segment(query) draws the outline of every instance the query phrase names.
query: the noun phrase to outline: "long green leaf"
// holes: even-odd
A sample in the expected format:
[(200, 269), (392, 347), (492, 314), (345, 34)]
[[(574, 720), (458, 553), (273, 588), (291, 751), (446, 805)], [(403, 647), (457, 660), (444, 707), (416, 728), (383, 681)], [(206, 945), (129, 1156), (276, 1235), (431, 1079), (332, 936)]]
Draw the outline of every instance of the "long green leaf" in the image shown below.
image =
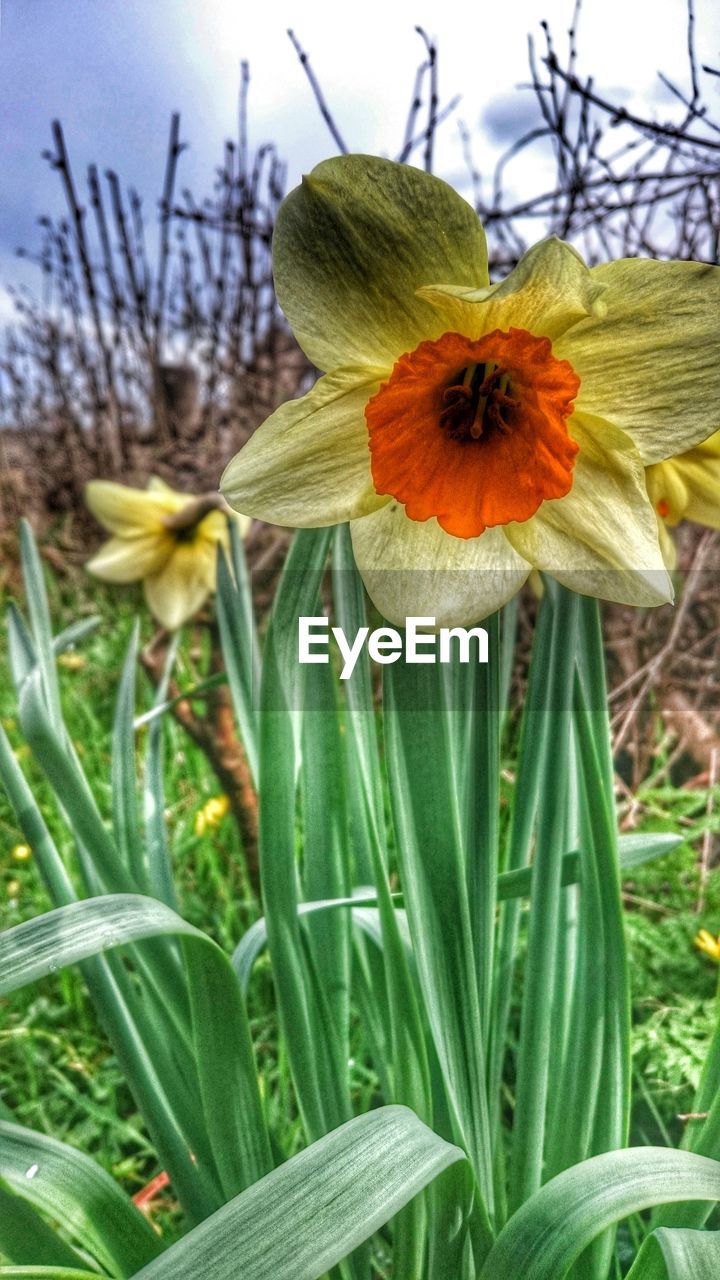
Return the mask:
[(659, 1204), (691, 1200), (720, 1200), (720, 1163), (691, 1153), (647, 1146), (599, 1155), (558, 1175), (527, 1200), (504, 1227), (479, 1274), (478, 1280), (508, 1280), (517, 1276), (525, 1280), (564, 1280), (574, 1262), (599, 1234), (627, 1216)]
[(660, 1228), (651, 1235), (644, 1244), (628, 1275), (628, 1280), (714, 1280), (720, 1273), (720, 1231), (709, 1232), (687, 1229), (674, 1229)]
[(111, 765), (113, 832), (120, 855), (129, 870), (136, 892), (148, 892), (147, 869), (144, 862), (138, 817), (136, 785), (134, 715), (136, 684), (135, 678), (139, 637), (139, 621), (135, 620), (118, 687), (113, 733)]
[[(165, 816), (164, 765), (164, 744), (162, 719), (152, 719), (149, 727), (145, 763), (143, 794), (143, 808), (145, 824), (145, 850), (151, 893), (173, 909), (178, 909), (174, 885)], [(178, 631), (169, 644), (163, 672), (154, 696), (153, 709), (165, 703), (168, 686), (178, 650), (180, 636)]]
[(296, 1156), (228, 1204), (138, 1274), (135, 1280), (196, 1280), (200, 1276), (228, 1280), (316, 1280), (370, 1236), (436, 1176), (464, 1155), (427, 1128), (407, 1108), (386, 1107), (353, 1119)]
[(99, 1273), (89, 1271), (63, 1267), (47, 1266), (11, 1266), (7, 1267), (0, 1265), (0, 1276), (5, 1280), (93, 1280)]
[(23, 618), (14, 602), (10, 602), (7, 612), (8, 654), (9, 665), (16, 691), (19, 695), (25, 680), (37, 663), (37, 655), (32, 637), (25, 623)]
[(77, 1245), (88, 1252), (112, 1275), (121, 1278), (131, 1275), (162, 1252), (161, 1241), (148, 1222), (107, 1173), (86, 1156), (66, 1144), (16, 1125), (0, 1121), (0, 1175), (16, 1194), (62, 1225), (64, 1230)]
[(545, 705), (540, 712), (548, 722), (542, 750), (536, 840), (529, 919), (527, 960), (522, 1002), (511, 1168), (511, 1205), (516, 1207), (536, 1191), (542, 1182), (553, 1026), (553, 1003), (557, 958), (556, 946), (548, 944), (557, 937), (562, 889), (562, 852), (567, 836), (567, 786), (578, 605), (577, 597), (561, 588), (551, 593), (547, 589), (540, 608), (541, 623), (550, 616), (551, 634), (546, 673)]
[(57, 732), (62, 731), (62, 713), (50, 615), (43, 571), (32, 529), (27, 520), (23, 518), (20, 522), (20, 545), (21, 561), (33, 641), (41, 674), (44, 692), (51, 720)]
[(240, 988), (225, 956), (213, 941), (157, 901), (133, 895), (107, 895), (100, 898), (81, 901), (33, 919), (0, 934), (0, 994), (14, 990), (60, 968), (121, 945), (168, 934), (179, 937), (183, 949), (192, 1010), (198, 1076), (205, 1123), (226, 1196), (254, 1182), (273, 1166), (258, 1090), (252, 1043)]
[(89, 1271), (63, 1267), (47, 1266), (11, 1266), (7, 1267), (0, 1265), (0, 1276), (5, 1280), (91, 1280), (96, 1277), (99, 1273)]
[[(302, 770), (301, 777), (303, 846), (302, 884), (305, 897), (312, 900), (346, 897), (350, 893), (351, 880), (345, 791), (344, 760), (333, 676), (329, 665), (311, 664), (306, 674), (305, 701), (301, 731)], [(348, 912), (315, 914), (305, 922), (318, 978), (326, 995), (344, 1057), (349, 1054), (351, 927)]]
[[(258, 642), (253, 615), (249, 584), (243, 556), (241, 581), (233, 580), (221, 545), (218, 550), (217, 589), (216, 605), (220, 640), (240, 738), (244, 746), (252, 778), (256, 786), (258, 778), (258, 727), (257, 706), (260, 684), (258, 660)], [(238, 572), (237, 555), (234, 559), (236, 576)]]
[(387, 667), (384, 674), (388, 771), (401, 879), (421, 990), (458, 1138), (465, 1146), (478, 1179), (485, 1212), (491, 1212), (493, 1196), (490, 1139), (485, 1074), (485, 1047), (474, 954), (461, 821), (451, 747), (453, 731), (447, 712), (441, 668), (400, 663)]
[(85, 1265), (85, 1260), (73, 1249), (61, 1239), (28, 1202), (12, 1193), (0, 1177), (0, 1259), (5, 1258), (18, 1266), (28, 1265), (34, 1261), (50, 1267), (72, 1267)]
[(265, 643), (261, 692), (260, 739), (260, 799), (259, 832), (262, 888), (273, 973), (280, 1017), (299, 1105), (308, 1138), (315, 1140), (350, 1116), (347, 1080), (347, 1061), (308, 965), (297, 912), (299, 898), (296, 853), (296, 792), (299, 757), (298, 718), (303, 704), (304, 668), (298, 663), (297, 646), (298, 617), (314, 614), (329, 547), (331, 530), (301, 530), (296, 534), (279, 585)]
[[(546, 676), (552, 641), (552, 630), (550, 612), (541, 610), (534, 639), (527, 694), (522, 717), (516, 780), (505, 857), (500, 860), (505, 876), (525, 875), (530, 889), (532, 872), (530, 860), (540, 785), (550, 727), (548, 718), (544, 713), (546, 697)], [(498, 1198), (496, 1220), (501, 1225), (505, 1217), (504, 1137), (500, 1117), (501, 1091), (516, 964), (521, 913), (521, 902), (512, 901), (500, 907), (493, 990), (493, 1002), (488, 1075), (488, 1090), (491, 1115), (491, 1132), (497, 1176)]]

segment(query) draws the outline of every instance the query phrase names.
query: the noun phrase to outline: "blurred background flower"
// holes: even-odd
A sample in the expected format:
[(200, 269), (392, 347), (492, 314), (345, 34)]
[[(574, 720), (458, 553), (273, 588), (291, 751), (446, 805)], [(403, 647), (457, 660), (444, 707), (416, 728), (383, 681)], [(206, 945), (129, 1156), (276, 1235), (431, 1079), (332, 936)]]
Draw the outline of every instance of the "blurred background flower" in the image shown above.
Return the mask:
[(175, 630), (198, 612), (216, 587), (216, 570), (218, 546), (229, 552), (229, 519), (236, 519), (242, 535), (247, 531), (249, 520), (232, 512), (217, 494), (194, 496), (177, 492), (157, 478), (152, 478), (144, 491), (113, 482), (97, 480), (86, 485), (86, 501), (94, 516), (112, 536), (86, 564), (89, 573), (109, 582), (120, 583), (143, 582), (147, 604), (156, 620), (169, 631)]
[(646, 470), (646, 481), (649, 494), (659, 520), (661, 545), (668, 567), (674, 568), (677, 558), (674, 540), (667, 530), (685, 520), (713, 529), (720, 530), (720, 429), (702, 443), (679, 455), (651, 466)]

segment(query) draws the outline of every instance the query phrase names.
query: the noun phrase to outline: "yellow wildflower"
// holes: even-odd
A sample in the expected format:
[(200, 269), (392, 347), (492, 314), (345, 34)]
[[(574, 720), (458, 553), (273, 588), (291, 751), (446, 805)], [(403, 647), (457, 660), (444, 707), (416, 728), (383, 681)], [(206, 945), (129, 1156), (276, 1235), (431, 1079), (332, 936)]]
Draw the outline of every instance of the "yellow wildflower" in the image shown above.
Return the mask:
[(223, 794), (209, 799), (195, 815), (194, 828), (196, 836), (201, 836), (209, 829), (216, 829), (229, 810), (230, 805), (228, 797)]
[(7, 896), (11, 899), (15, 899), (19, 897), (21, 890), (21, 882), (15, 878), (7, 882), (6, 887)]
[(11, 852), (11, 856), (15, 861), (24, 862), (30, 859), (32, 853), (31, 846), (21, 843), (13, 847)]
[(707, 930), (702, 928), (694, 939), (695, 946), (720, 964), (720, 935), (716, 938)]
[(370, 595), (384, 615), (401, 626), (409, 614), (434, 616), (438, 624), (475, 622), (510, 599), (534, 567), (585, 594), (651, 606), (673, 598), (643, 469), (696, 444), (712, 433), (720, 413), (720, 268), (695, 263), (624, 260), (589, 269), (572, 247), (552, 237), (531, 249), (503, 282), (490, 285), (484, 232), (473, 209), (442, 181), (411, 167), (357, 154), (323, 162), (283, 203), (272, 244), (277, 296), (302, 348), (325, 375), (304, 398), (281, 405), (228, 465), (220, 486), (231, 506), (272, 522), (294, 526), (320, 526), (350, 521), (355, 558)]
[(85, 568), (101, 579), (119, 584), (143, 580), (146, 601), (155, 618), (168, 630), (175, 630), (199, 610), (216, 587), (217, 546), (229, 547), (228, 517), (238, 520), (242, 534), (246, 531), (250, 521), (226, 508), (216, 494), (198, 498), (174, 491), (158, 478), (152, 478), (145, 491), (98, 479), (86, 486), (86, 502), (98, 521), (113, 535), (87, 563)]
[(73, 672), (79, 671), (84, 669), (86, 665), (86, 659), (84, 655), (73, 651), (65, 652), (58, 655), (57, 661), (60, 666), (66, 670)]

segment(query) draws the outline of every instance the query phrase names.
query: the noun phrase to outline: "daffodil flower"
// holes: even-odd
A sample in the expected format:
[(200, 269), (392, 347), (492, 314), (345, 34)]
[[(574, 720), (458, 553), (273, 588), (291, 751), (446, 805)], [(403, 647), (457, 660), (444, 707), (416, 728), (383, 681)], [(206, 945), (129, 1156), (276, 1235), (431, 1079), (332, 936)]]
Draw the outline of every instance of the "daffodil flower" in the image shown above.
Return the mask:
[(95, 518), (113, 535), (86, 564), (87, 570), (103, 580), (116, 583), (143, 581), (146, 601), (154, 617), (168, 630), (175, 630), (199, 610), (216, 587), (217, 545), (229, 548), (228, 516), (239, 521), (242, 533), (247, 529), (248, 518), (218, 508), (221, 501), (215, 494), (202, 499), (176, 492), (159, 479), (153, 477), (144, 491), (108, 481), (91, 481), (86, 488), (86, 501)]
[(666, 526), (673, 527), (685, 519), (713, 529), (720, 529), (720, 431), (716, 431), (709, 439), (678, 456), (650, 466), (646, 474), (648, 492), (660, 522), (661, 540), (669, 567), (674, 567), (675, 552), (673, 540), (666, 532)]
[(714, 429), (720, 407), (720, 269), (702, 264), (625, 260), (589, 269), (571, 246), (552, 238), (532, 248), (503, 282), (490, 285), (484, 232), (473, 209), (445, 183), (413, 168), (362, 155), (325, 161), (286, 199), (279, 214), (272, 251), (279, 301), (303, 350), (325, 374), (305, 397), (280, 406), (228, 465), (220, 487), (231, 506), (265, 520), (292, 526), (318, 526), (350, 521), (355, 557), (371, 596), (384, 616), (401, 625), (409, 614), (434, 616), (438, 624), (475, 622), (502, 605), (536, 567), (579, 592), (632, 603), (658, 604), (672, 597), (643, 468), (696, 445)]

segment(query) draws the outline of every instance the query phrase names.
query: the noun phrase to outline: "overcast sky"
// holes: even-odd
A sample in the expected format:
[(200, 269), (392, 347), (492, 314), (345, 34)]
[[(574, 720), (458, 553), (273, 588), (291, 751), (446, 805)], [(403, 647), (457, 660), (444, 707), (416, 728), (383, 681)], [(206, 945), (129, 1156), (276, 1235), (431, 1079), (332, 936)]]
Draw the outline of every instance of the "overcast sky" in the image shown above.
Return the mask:
[[(33, 278), (13, 257), (17, 245), (37, 246), (36, 217), (62, 208), (57, 179), (40, 155), (50, 141), (49, 120), (60, 116), (78, 176), (90, 161), (117, 169), (124, 181), (137, 186), (151, 211), (161, 184), (169, 116), (173, 109), (182, 113), (182, 137), (192, 145), (182, 159), (181, 181), (200, 195), (209, 189), (224, 139), (235, 129), (239, 61), (251, 61), (250, 144), (273, 140), (289, 163), (290, 182), (335, 150), (285, 31), (291, 25), (307, 51), (350, 149), (393, 155), (400, 146), (416, 66), (423, 51), (413, 26), (419, 22), (438, 40), (441, 99), (463, 94), (458, 114), (474, 134), (476, 158), (488, 170), (493, 157), (528, 120), (533, 98), (516, 87), (527, 78), (527, 35), (541, 39), (539, 20), (547, 17), (564, 53), (573, 0), (372, 0), (331, 4), (308, 0), (0, 0), (0, 281)], [(581, 74), (592, 72), (599, 87), (631, 107), (668, 113), (668, 97), (655, 76), (658, 67), (686, 86), (686, 0), (585, 0), (579, 36)], [(720, 60), (720, 8), (714, 0), (697, 0), (700, 57), (717, 65)], [(450, 180), (462, 184), (463, 162), (456, 120), (443, 125), (437, 170)], [(525, 162), (514, 174), (515, 185), (526, 194), (543, 175)]]

